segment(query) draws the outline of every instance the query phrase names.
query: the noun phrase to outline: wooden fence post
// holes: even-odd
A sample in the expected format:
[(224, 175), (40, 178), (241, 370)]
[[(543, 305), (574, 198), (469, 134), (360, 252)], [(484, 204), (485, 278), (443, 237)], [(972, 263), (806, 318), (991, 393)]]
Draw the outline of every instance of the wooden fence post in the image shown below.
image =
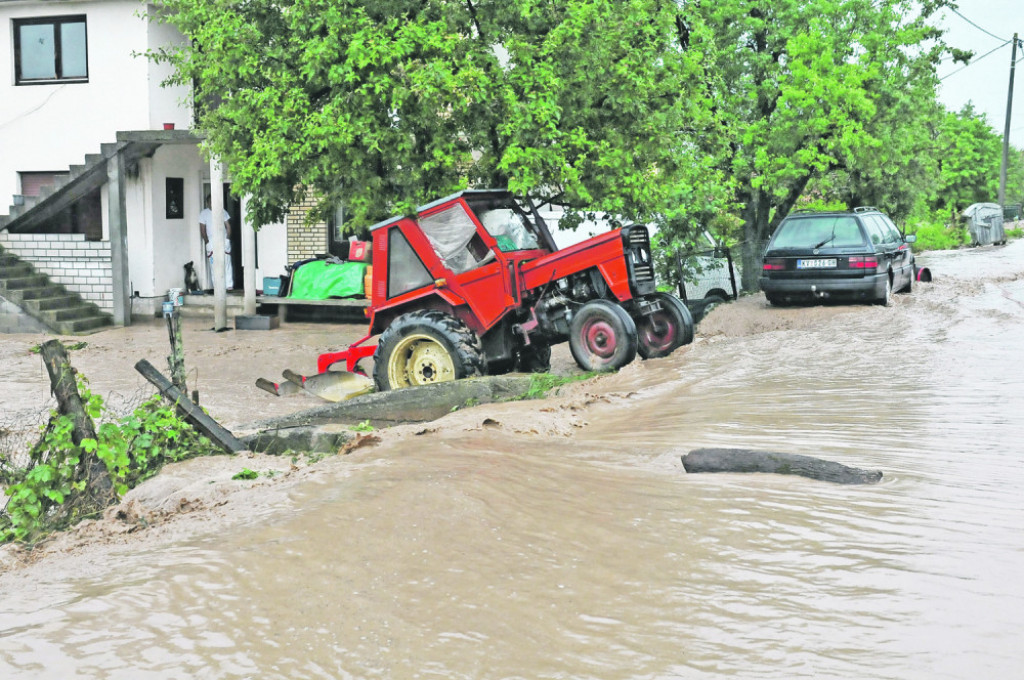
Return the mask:
[[(74, 371), (70, 364), (65, 347), (58, 339), (48, 341), (41, 346), (40, 352), (49, 374), (52, 392), (58, 401), (58, 409), (61, 414), (70, 417), (73, 423), (72, 441), (75, 446), (80, 446), (84, 439), (97, 439), (93, 422), (86, 412), (78, 390)], [(83, 459), (88, 475), (87, 487), (92, 495), (98, 498), (111, 492), (112, 484), (105, 465), (96, 454), (83, 452)]]

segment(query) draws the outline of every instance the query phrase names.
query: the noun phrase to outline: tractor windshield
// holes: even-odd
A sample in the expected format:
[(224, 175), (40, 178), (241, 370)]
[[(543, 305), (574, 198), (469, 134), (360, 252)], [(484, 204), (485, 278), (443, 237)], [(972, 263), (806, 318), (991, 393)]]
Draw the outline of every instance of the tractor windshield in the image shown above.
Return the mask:
[(500, 250), (506, 252), (521, 250), (530, 250), (539, 248), (539, 242), (533, 225), (521, 207), (509, 196), (490, 196), (488, 197), (473, 197), (467, 201), (473, 211), (489, 234), (495, 239)]

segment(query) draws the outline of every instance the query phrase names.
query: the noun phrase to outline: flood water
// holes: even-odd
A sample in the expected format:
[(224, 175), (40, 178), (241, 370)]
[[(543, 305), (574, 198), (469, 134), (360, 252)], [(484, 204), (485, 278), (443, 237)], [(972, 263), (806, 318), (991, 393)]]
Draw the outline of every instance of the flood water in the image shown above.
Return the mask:
[[(887, 308), (864, 306), (761, 309), (758, 317), (786, 321), (774, 330), (716, 334), (667, 359), (648, 362), (599, 382), (606, 398), (560, 416), (580, 422), (569, 436), (527, 426), (542, 404), (501, 407), (483, 427), (445, 429), (326, 462), (321, 477), (296, 489), (289, 500), (224, 534), (202, 535), (156, 551), (128, 551), (109, 565), (32, 589), (5, 591), (0, 606), (0, 678), (59, 678), (1001, 678), (1024, 677), (1024, 367), (1024, 242), (925, 258), (937, 279)], [(789, 451), (884, 471), (881, 484), (842, 486), (782, 475), (686, 475), (679, 456), (704, 445)]]

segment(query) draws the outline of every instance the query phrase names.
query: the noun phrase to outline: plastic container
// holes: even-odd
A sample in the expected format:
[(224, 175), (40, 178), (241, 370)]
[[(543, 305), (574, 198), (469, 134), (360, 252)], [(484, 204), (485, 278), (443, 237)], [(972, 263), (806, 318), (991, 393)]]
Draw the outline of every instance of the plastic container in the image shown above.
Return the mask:
[(350, 241), (348, 260), (356, 262), (368, 262), (370, 259), (370, 252), (369, 243), (365, 241)]
[(182, 289), (178, 288), (170, 288), (168, 294), (168, 300), (173, 303), (175, 307), (182, 306), (183, 302), (182, 293)]
[(263, 277), (263, 295), (268, 296), (279, 296), (281, 291), (281, 277)]

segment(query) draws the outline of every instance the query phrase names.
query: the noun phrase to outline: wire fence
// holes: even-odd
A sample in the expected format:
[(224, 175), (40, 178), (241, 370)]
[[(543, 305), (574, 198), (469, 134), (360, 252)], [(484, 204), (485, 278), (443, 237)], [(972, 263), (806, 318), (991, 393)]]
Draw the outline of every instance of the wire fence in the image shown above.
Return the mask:
[[(34, 464), (31, 453), (33, 448), (41, 437), (44, 429), (57, 405), (56, 399), (52, 398), (34, 407), (0, 413), (0, 487), (5, 487), (23, 476)], [(152, 397), (152, 393), (141, 387), (134, 391), (126, 393), (113, 392), (104, 397), (104, 414), (99, 423), (116, 421), (130, 414)], [(4, 500), (0, 497), (0, 507)]]

